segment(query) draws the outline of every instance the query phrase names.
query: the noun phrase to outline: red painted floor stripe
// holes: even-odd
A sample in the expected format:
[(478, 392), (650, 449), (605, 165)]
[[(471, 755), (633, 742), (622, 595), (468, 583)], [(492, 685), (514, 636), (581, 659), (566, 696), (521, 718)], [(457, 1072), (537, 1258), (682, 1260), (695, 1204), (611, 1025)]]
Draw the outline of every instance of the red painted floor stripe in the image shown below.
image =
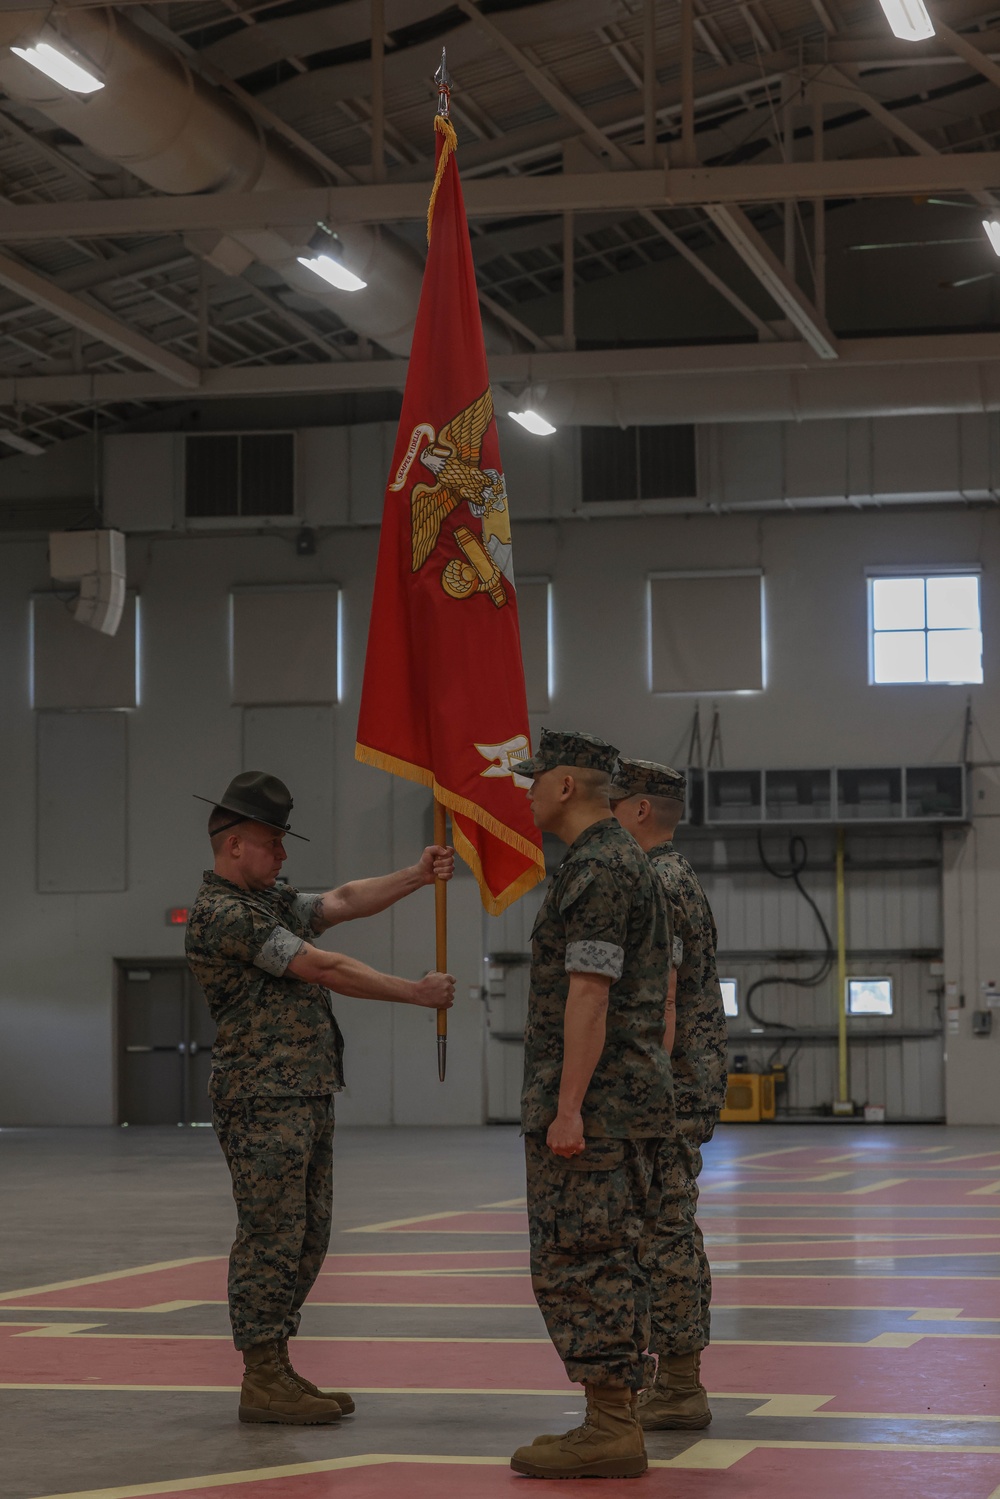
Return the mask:
[[(948, 1180), (911, 1180), (858, 1198), (844, 1195), (856, 1188), (870, 1183), (846, 1178), (838, 1191), (802, 1191), (792, 1188), (784, 1192), (780, 1180), (748, 1183), (742, 1177), (737, 1187), (717, 1186), (702, 1178), (702, 1194), (710, 1199), (712, 1206), (741, 1205), (772, 1206), (776, 1208), (810, 1206), (831, 1208), (858, 1204), (896, 1207), (912, 1205), (918, 1207), (957, 1206), (967, 1210), (974, 1207), (986, 1206), (996, 1213), (997, 1201), (984, 1197), (975, 1198), (969, 1195), (976, 1187), (989, 1184), (989, 1177)], [(886, 1176), (898, 1174), (887, 1165)], [(725, 1181), (732, 1181), (732, 1176), (727, 1174)]]
[(829, 1261), (845, 1261), (922, 1256), (944, 1257), (960, 1253), (964, 1256), (985, 1255), (1000, 1256), (1000, 1233), (986, 1238), (963, 1239), (952, 1245), (946, 1240), (887, 1238), (858, 1241), (851, 1239), (800, 1242), (735, 1244), (713, 1243), (710, 1250), (711, 1263), (719, 1265), (735, 1262), (765, 1262), (800, 1261), (804, 1258)]
[(322, 1275), (310, 1298), (311, 1303), (335, 1305), (366, 1305), (487, 1306), (518, 1307), (535, 1306), (527, 1270), (522, 1274), (492, 1277), (473, 1275), (395, 1277)]
[[(944, 1338), (906, 1348), (714, 1345), (705, 1352), (705, 1382), (715, 1393), (820, 1394), (832, 1397), (825, 1409), (888, 1413), (995, 1414), (1000, 1408), (1000, 1370), (994, 1345)], [(561, 1363), (548, 1341), (526, 1343), (350, 1340), (332, 1343), (303, 1340), (295, 1346), (295, 1358), (303, 1373), (316, 1381), (345, 1380), (348, 1388), (563, 1390), (568, 1387)], [(161, 1385), (230, 1387), (238, 1383), (241, 1363), (230, 1345), (221, 1339), (111, 1338), (81, 1334), (60, 1338), (17, 1337), (14, 1329), (0, 1327), (0, 1384)]]
[(713, 1282), (713, 1305), (720, 1308), (728, 1306), (824, 1306), (856, 1308), (903, 1307), (918, 1309), (961, 1308), (964, 1317), (1000, 1318), (1000, 1280), (971, 1280), (934, 1276), (873, 1278), (848, 1274), (834, 1278), (812, 1275), (769, 1276), (762, 1273), (758, 1276), (718, 1275)]
[(836, 1237), (854, 1233), (889, 1236), (928, 1235), (961, 1236), (1000, 1235), (1000, 1218), (918, 1217), (862, 1215), (862, 1209), (853, 1205), (845, 1207), (843, 1215), (816, 1217), (788, 1212), (777, 1213), (760, 1211), (743, 1214), (730, 1214), (709, 1209), (699, 1212), (699, 1221), (707, 1236), (738, 1235), (745, 1238), (758, 1238), (764, 1236), (826, 1235)]

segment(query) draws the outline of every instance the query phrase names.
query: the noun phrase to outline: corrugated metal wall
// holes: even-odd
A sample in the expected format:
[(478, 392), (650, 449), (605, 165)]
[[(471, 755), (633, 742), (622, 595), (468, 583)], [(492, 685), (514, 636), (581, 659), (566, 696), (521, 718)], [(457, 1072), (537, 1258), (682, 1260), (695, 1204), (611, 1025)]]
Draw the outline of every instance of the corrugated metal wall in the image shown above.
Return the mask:
[[(890, 1119), (932, 1119), (943, 1115), (941, 848), (939, 830), (869, 831), (859, 828), (846, 831), (846, 915), (849, 976), (889, 976), (893, 981), (895, 1012), (891, 1016), (849, 1018), (851, 1097), (858, 1103), (883, 1104)], [(757, 991), (752, 1006), (766, 1024), (762, 1033), (744, 1008), (748, 987), (764, 975), (809, 976), (819, 968), (825, 942), (818, 920), (791, 880), (775, 878), (761, 866), (755, 832), (683, 831), (677, 841), (700, 874), (719, 926), (719, 974), (737, 980), (741, 1014), (730, 1023), (732, 1056), (746, 1056), (751, 1072), (779, 1060), (789, 1064), (789, 1089), (779, 1103), (792, 1111), (819, 1111), (837, 1095), (837, 1049), (833, 1038), (838, 1016), (836, 968), (816, 988), (797, 988), (784, 981)], [(808, 861), (801, 877), (836, 940), (835, 835), (832, 828), (805, 833)], [(763, 850), (773, 868), (788, 872), (790, 834), (767, 832)], [(774, 1022), (792, 1028), (785, 1041)], [(827, 1038), (801, 1035), (812, 1031), (827, 1032)], [(795, 951), (802, 961), (781, 958)]]

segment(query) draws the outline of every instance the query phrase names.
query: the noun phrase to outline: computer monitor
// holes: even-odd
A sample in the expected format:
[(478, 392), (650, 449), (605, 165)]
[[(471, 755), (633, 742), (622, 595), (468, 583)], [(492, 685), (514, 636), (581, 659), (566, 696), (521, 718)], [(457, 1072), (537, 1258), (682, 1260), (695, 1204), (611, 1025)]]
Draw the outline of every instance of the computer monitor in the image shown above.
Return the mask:
[(852, 977), (846, 981), (846, 1007), (848, 1015), (865, 1016), (887, 1016), (893, 1014), (893, 992), (892, 979), (888, 977)]

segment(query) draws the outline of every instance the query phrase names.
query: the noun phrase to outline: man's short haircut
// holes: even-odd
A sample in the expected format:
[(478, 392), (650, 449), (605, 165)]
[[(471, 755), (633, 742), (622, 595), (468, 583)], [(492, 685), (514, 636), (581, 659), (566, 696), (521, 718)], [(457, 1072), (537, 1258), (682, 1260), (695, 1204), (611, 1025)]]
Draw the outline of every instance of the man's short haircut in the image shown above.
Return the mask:
[(209, 814), (208, 825), (208, 834), (214, 850), (218, 847), (217, 840), (221, 840), (222, 835), (246, 820), (226, 808), (216, 805)]
[(607, 799), (612, 785), (612, 776), (606, 771), (588, 767), (570, 767), (570, 771), (579, 786), (586, 796), (595, 799)]
[(655, 820), (658, 825), (675, 826), (684, 812), (684, 803), (673, 797), (664, 796), (641, 793), (638, 799), (644, 799), (648, 801)]

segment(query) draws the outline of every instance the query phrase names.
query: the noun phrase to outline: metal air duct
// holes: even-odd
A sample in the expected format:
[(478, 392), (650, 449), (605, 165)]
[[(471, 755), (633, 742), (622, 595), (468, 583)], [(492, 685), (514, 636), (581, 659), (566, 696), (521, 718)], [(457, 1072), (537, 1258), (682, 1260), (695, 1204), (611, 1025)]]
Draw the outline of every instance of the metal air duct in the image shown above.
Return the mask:
[[(212, 88), (193, 72), (182, 57), (156, 41), (112, 8), (53, 10), (42, 8), (0, 12), (0, 86), (11, 98), (42, 113), (106, 159), (121, 166), (159, 192), (183, 194), (325, 187), (320, 174), (280, 142), (264, 135), (258, 124), (221, 91)], [(389, 231), (360, 225), (338, 228), (345, 264), (369, 284), (365, 290), (348, 294), (327, 288), (314, 273), (296, 263), (317, 228), (312, 224), (234, 234), (189, 236), (190, 248), (230, 274), (239, 274), (253, 259), (276, 270), (291, 287), (330, 309), (346, 325), (396, 355), (408, 355), (424, 269), (419, 254)], [(12, 45), (29, 46), (44, 37), (57, 45), (60, 41), (96, 70), (106, 86), (86, 97), (68, 92), (9, 50)], [(497, 353), (511, 351), (512, 337), (498, 320), (484, 319), (488, 349)]]

